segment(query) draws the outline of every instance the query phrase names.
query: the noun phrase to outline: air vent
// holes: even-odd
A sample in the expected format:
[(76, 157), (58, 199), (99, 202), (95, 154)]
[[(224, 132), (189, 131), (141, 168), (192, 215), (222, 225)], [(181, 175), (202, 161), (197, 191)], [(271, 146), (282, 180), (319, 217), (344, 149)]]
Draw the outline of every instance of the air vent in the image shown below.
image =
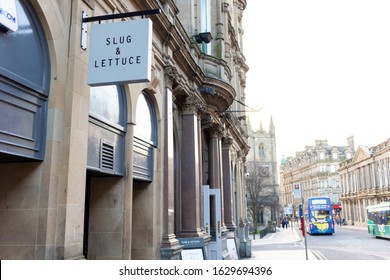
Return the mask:
[(103, 168), (113, 170), (114, 168), (114, 146), (106, 143), (102, 143), (101, 150), (101, 168)]

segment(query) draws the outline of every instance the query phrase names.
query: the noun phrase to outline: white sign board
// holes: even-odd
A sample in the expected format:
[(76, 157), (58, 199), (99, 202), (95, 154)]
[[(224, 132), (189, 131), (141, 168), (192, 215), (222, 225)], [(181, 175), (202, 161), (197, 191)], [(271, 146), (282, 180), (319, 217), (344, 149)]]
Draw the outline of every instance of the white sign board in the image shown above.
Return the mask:
[(16, 5), (15, 0), (9, 0), (3, 1), (5, 0), (0, 0), (0, 27), (3, 26), (10, 30), (15, 31), (18, 29), (17, 17), (16, 10)]
[(231, 261), (232, 260), (238, 260), (238, 256), (237, 251), (235, 240), (234, 238), (228, 238), (227, 241), (227, 246)]
[(151, 80), (152, 31), (152, 24), (151, 19), (146, 19), (130, 20), (126, 21), (102, 24), (94, 24), (91, 28), (89, 56), (88, 83), (91, 86), (99, 86), (116, 84), (148, 82)]
[(204, 260), (203, 253), (202, 249), (200, 248), (196, 248), (194, 249), (185, 249), (181, 251), (181, 254), (182, 260)]

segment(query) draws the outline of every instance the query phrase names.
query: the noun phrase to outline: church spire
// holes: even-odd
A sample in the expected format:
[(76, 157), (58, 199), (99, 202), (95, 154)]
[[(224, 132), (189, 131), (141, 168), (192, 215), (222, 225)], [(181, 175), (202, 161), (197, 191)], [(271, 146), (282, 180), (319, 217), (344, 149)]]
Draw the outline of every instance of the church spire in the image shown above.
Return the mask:
[(269, 132), (271, 135), (275, 135), (275, 128), (273, 123), (273, 119), (271, 115), (270, 120)]
[(260, 131), (261, 133), (264, 132), (263, 126), (261, 120), (260, 122)]

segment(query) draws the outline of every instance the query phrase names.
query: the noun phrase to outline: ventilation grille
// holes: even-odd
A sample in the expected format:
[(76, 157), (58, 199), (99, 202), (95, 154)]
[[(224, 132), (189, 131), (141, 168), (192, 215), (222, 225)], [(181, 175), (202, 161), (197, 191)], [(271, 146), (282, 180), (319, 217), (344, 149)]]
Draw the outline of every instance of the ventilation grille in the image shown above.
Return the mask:
[(102, 143), (101, 150), (101, 168), (103, 168), (113, 170), (114, 168), (114, 146), (106, 143)]

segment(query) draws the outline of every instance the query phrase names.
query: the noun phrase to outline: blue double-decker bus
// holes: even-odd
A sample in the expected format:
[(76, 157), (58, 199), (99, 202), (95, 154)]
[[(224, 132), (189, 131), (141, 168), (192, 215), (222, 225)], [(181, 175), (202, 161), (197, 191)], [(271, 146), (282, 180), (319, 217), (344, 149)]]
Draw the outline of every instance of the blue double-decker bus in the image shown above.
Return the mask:
[(334, 234), (334, 223), (332, 213), (332, 205), (329, 197), (309, 197), (308, 202), (307, 213), (305, 213), (305, 228), (307, 233), (312, 234)]

